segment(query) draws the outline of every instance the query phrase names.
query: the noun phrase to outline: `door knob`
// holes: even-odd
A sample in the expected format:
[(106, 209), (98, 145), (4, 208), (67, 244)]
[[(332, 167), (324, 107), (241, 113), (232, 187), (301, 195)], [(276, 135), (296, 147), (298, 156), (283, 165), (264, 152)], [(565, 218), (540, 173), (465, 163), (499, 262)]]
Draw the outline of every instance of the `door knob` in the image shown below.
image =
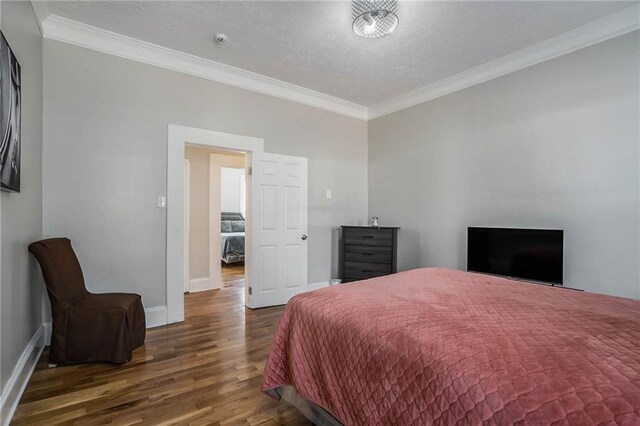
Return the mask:
[(301, 239), (303, 240), (307, 240), (308, 236), (306, 235), (302, 235)]

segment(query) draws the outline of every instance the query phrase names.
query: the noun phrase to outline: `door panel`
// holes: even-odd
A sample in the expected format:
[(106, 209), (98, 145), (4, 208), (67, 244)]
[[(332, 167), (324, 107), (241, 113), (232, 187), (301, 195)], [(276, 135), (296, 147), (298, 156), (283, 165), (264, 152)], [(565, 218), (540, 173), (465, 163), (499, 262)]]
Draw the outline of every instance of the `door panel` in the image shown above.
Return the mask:
[(275, 292), (277, 289), (276, 285), (277, 281), (277, 246), (262, 246), (260, 249), (261, 257), (260, 255), (261, 263), (263, 266), (260, 272), (262, 284), (262, 292)]
[(300, 245), (285, 245), (285, 265), (287, 265), (285, 268), (285, 285), (288, 290), (299, 288), (301, 284), (299, 281), (300, 277), (300, 271), (299, 267), (300, 263), (300, 251), (301, 253)]
[(286, 208), (285, 225), (286, 230), (300, 230), (300, 188), (287, 186), (285, 189), (285, 204)]
[(253, 308), (285, 304), (293, 296), (306, 290), (307, 286), (307, 240), (308, 188), (307, 183), (308, 175), (307, 158), (262, 153), (253, 155), (252, 195), (253, 217), (260, 218), (252, 229), (251, 245), (254, 253), (260, 253), (252, 262), (255, 273), (249, 284), (251, 288), (248, 305)]
[(261, 185), (262, 197), (261, 226), (261, 231), (275, 231), (277, 227), (277, 191), (278, 189), (276, 185)]

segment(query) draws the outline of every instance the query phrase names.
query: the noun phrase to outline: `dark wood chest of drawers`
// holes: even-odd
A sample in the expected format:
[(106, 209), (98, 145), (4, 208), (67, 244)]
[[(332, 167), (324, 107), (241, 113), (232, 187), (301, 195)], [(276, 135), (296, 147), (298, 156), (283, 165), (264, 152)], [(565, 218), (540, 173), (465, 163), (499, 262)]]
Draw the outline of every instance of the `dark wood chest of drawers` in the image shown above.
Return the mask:
[(398, 227), (392, 227), (342, 226), (341, 251), (341, 277), (343, 283), (387, 275), (397, 272), (397, 245)]

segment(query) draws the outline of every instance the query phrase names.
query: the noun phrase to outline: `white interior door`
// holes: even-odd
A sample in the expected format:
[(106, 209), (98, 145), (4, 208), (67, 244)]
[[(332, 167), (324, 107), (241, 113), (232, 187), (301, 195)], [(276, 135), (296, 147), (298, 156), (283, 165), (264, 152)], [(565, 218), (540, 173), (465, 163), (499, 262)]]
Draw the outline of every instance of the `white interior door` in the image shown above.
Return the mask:
[(249, 301), (248, 305), (253, 308), (286, 304), (291, 297), (307, 290), (307, 263), (308, 167), (306, 158), (264, 153), (252, 156), (252, 185), (251, 195), (252, 221), (251, 238), (252, 252), (251, 259), (253, 272), (250, 281)]

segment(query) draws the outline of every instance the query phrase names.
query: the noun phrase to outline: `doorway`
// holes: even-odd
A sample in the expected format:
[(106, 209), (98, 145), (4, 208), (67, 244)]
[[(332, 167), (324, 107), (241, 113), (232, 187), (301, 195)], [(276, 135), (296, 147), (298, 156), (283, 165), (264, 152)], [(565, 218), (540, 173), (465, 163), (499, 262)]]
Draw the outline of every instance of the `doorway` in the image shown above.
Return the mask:
[(294, 295), (308, 290), (307, 264), (308, 242), (308, 216), (308, 162), (306, 158), (264, 152), (262, 139), (174, 125), (168, 125), (167, 161), (167, 232), (166, 253), (167, 323), (184, 322), (185, 242), (185, 150), (187, 145), (226, 150), (240, 151), (246, 153), (245, 172), (246, 179), (245, 278), (244, 294), (246, 306), (252, 308), (285, 304)]
[[(220, 173), (220, 205), (220, 239), (211, 239), (212, 250), (220, 250), (221, 281), (221, 287), (226, 289), (244, 286), (244, 273), (247, 243), (245, 238), (247, 210), (246, 209), (246, 170), (242, 163), (235, 165), (221, 162)], [(218, 159), (212, 156), (212, 161), (217, 163)], [(215, 220), (217, 212), (211, 217)], [(217, 178), (217, 174), (211, 178)]]
[[(168, 125), (167, 155), (167, 192), (166, 279), (167, 298), (166, 323), (183, 322), (185, 317), (184, 313), (185, 267), (186, 261), (185, 246), (185, 150), (187, 145), (193, 145), (206, 148), (223, 149), (245, 152), (246, 163), (245, 167), (249, 168), (254, 157), (262, 155), (264, 143), (262, 139), (251, 137), (224, 133), (177, 125)], [(253, 273), (251, 250), (247, 250), (245, 258), (245, 300), (248, 305), (250, 301), (247, 297), (247, 291), (251, 284)], [(252, 214), (248, 214), (246, 218), (246, 243), (250, 245), (251, 241)], [(246, 183), (247, 212), (251, 210), (252, 179), (248, 179)]]
[(205, 291), (222, 289), (230, 280), (229, 275), (233, 276), (234, 285), (244, 281), (246, 197), (245, 178), (246, 157), (244, 152), (205, 147), (186, 143), (185, 150), (185, 289), (185, 293), (194, 293)]

